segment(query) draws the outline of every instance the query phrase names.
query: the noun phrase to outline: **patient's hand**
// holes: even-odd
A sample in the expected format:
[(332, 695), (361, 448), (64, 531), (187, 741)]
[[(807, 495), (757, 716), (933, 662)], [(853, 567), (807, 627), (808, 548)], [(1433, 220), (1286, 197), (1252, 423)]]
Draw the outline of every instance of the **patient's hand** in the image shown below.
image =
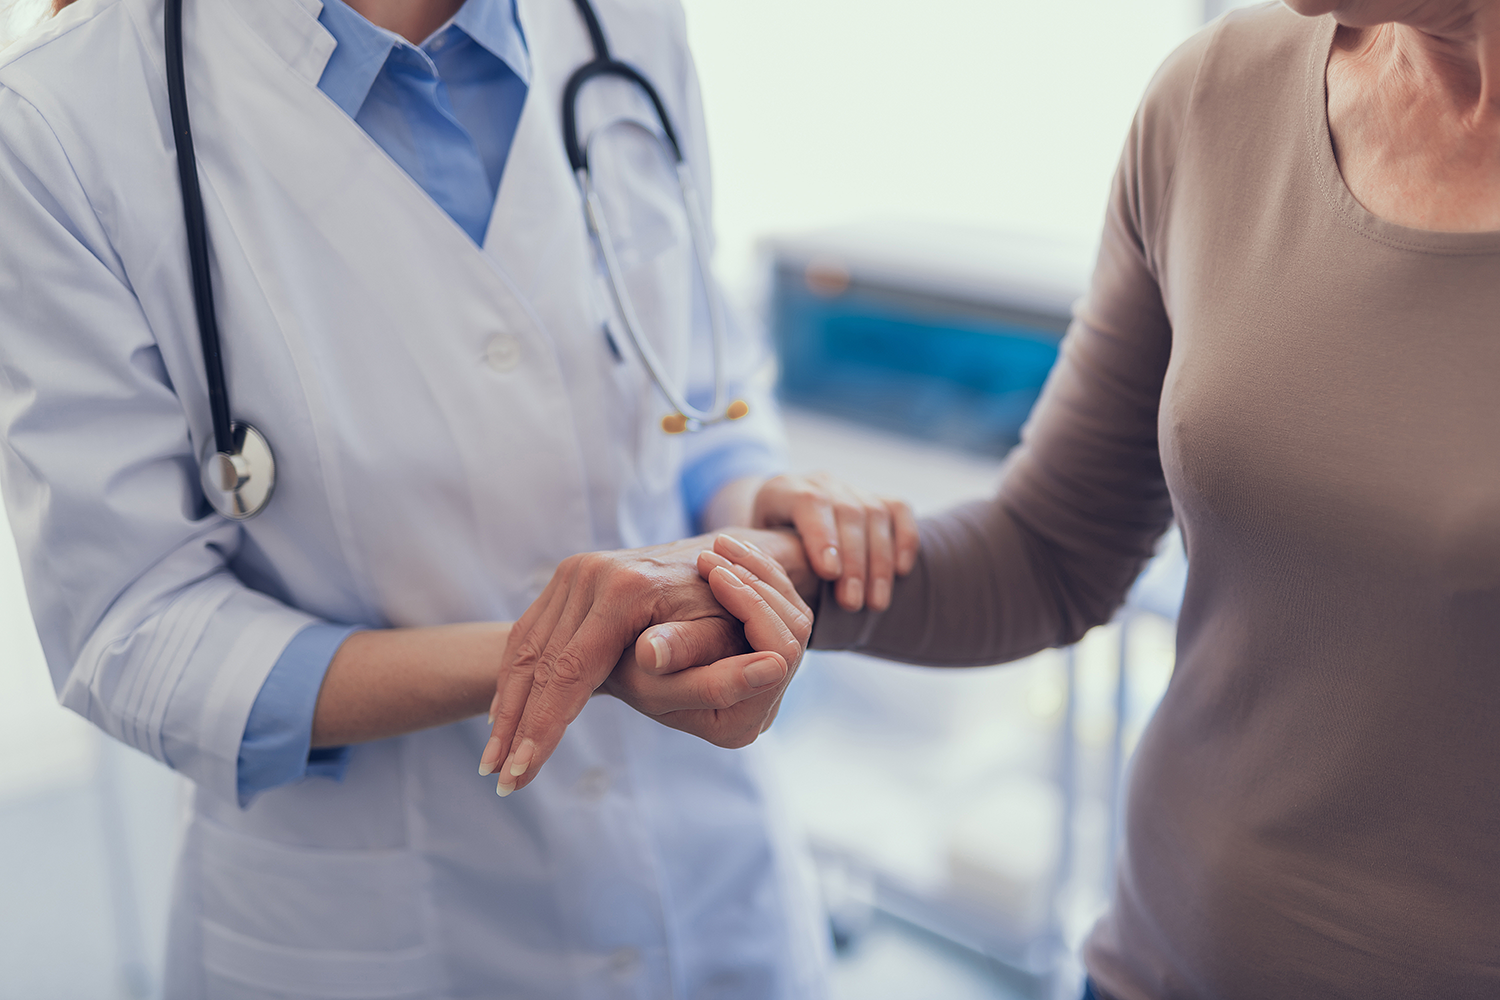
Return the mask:
[(810, 597), (819, 581), (806, 567), (802, 545), (793, 533), (735, 529), (790, 568), (790, 574), (777, 569), (777, 599), (752, 586), (755, 598), (737, 591), (729, 581), (707, 582), (699, 573), (698, 556), (713, 540), (702, 537), (645, 549), (576, 555), (562, 562), (545, 591), (512, 628), (503, 658), (494, 702), (492, 736), (481, 760), (481, 773), (499, 772), (498, 791), (503, 795), (529, 782), (554, 750), (566, 728), (600, 687), (650, 715), (723, 746), (742, 746), (754, 740), (772, 714), (796, 663), (784, 654), (749, 656), (742, 622), (715, 597), (720, 590), (746, 615), (760, 610), (757, 601), (806, 616), (808, 630), (812, 618), (792, 582), (793, 578)]

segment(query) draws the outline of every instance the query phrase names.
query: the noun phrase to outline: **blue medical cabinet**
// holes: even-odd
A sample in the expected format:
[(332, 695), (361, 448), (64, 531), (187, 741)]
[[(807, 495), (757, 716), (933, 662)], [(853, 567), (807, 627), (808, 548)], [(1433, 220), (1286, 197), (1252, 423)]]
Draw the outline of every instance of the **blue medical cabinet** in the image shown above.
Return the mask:
[(1003, 453), (1012, 446), (1054, 361), (1075, 300), (1082, 294), (1092, 262), (1092, 248), (982, 231), (930, 225), (869, 224), (765, 242), (771, 266), (770, 320), (780, 355), (780, 393), (786, 402), (945, 444), (986, 453)]

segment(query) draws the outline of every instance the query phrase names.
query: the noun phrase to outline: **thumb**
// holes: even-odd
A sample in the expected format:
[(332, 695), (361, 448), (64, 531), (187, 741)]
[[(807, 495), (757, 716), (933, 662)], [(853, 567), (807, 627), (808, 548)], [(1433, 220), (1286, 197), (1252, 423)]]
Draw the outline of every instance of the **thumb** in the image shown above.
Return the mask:
[(688, 621), (667, 623), (650, 627), (640, 635), (635, 647), (637, 665), (646, 672), (659, 675), (710, 663), (749, 651), (740, 623), (721, 617), (706, 617)]

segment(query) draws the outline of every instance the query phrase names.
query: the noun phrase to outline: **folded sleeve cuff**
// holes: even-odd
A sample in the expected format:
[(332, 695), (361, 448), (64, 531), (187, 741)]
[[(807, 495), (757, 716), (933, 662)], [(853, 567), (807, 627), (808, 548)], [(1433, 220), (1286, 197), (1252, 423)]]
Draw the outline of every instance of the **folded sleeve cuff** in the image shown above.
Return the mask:
[(237, 776), (238, 798), (243, 807), (258, 793), (311, 776), (341, 778), (349, 758), (349, 747), (311, 749), (310, 743), (314, 711), (324, 677), (338, 648), (358, 627), (315, 623), (299, 631), (287, 645), (264, 682), (250, 711), (239, 750)]
[(737, 442), (699, 457), (684, 469), (681, 478), (681, 488), (684, 504), (694, 526), (700, 525), (703, 513), (708, 504), (723, 487), (736, 480), (753, 476), (770, 476), (778, 474), (784, 469), (784, 458), (778, 449), (769, 444), (751, 440)]

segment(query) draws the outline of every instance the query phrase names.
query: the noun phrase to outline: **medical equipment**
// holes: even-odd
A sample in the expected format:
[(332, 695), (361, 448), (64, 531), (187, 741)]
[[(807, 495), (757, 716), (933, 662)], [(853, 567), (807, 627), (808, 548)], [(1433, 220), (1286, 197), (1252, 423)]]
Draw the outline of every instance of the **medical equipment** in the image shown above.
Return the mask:
[[(626, 332), (650, 376), (675, 411), (662, 419), (662, 429), (670, 434), (699, 430), (720, 421), (740, 419), (749, 412), (743, 399), (724, 404), (725, 319), (722, 302), (712, 287), (705, 222), (692, 174), (682, 154), (674, 125), (655, 87), (635, 68), (612, 57), (598, 17), (589, 0), (574, 0), (586, 24), (595, 58), (575, 71), (565, 86), (563, 102), (563, 133), (569, 160), (584, 198), (589, 229), (605, 265), (611, 294)], [(663, 130), (684, 203), (690, 238), (708, 303), (712, 337), (714, 396), (708, 409), (694, 408), (663, 374), (663, 367), (649, 341), (640, 333), (640, 323), (624, 285), (623, 273), (614, 250), (607, 219), (593, 184), (589, 162), (593, 141), (604, 129), (595, 130), (580, 144), (577, 129), (577, 100), (582, 87), (592, 79), (614, 76), (638, 87), (650, 101)], [(660, 143), (654, 132), (641, 128), (648, 136)]]
[(197, 176), (195, 148), (192, 141), (187, 108), (183, 54), (181, 0), (165, 0), (164, 35), (170, 116), (176, 150), (189, 252), (196, 317), (203, 353), (214, 433), (213, 452), (205, 452), (200, 465), (200, 483), (211, 505), (222, 515), (237, 520), (249, 519), (265, 508), (275, 488), (275, 460), (266, 438), (249, 423), (233, 421), (229, 404), (211, 284), (205, 214)]
[(772, 326), (779, 346), (782, 397), (798, 405), (980, 453), (1002, 454), (1012, 448), (1052, 366), (1076, 300), (1084, 293), (1095, 254), (1093, 244), (1060, 242), (968, 227), (912, 222), (868, 222), (768, 241), (763, 247), (772, 264)]
[[(711, 287), (705, 224), (695, 185), (679, 146), (676, 131), (656, 88), (636, 68), (612, 58), (597, 15), (589, 0), (575, 0), (591, 39), (595, 57), (574, 73), (566, 84), (563, 113), (567, 153), (584, 199), (590, 231), (606, 267), (611, 294), (627, 333), (650, 376), (675, 411), (662, 420), (663, 431), (674, 434), (745, 416), (749, 407), (741, 399), (724, 404), (725, 319), (722, 302)], [(580, 89), (592, 79), (612, 76), (636, 85), (649, 98), (662, 126), (683, 197), (690, 237), (709, 305), (714, 373), (714, 396), (708, 409), (694, 408), (663, 374), (663, 365), (645, 336), (626, 289), (605, 214), (592, 182), (588, 159), (596, 131), (580, 144), (577, 132), (576, 105)], [(274, 455), (264, 435), (249, 423), (232, 419), (211, 283), (207, 231), (187, 106), (182, 35), (182, 0), (165, 0), (164, 35), (169, 104), (188, 244), (195, 311), (203, 354), (214, 436), (212, 451), (206, 451), (200, 464), (200, 483), (211, 505), (222, 515), (239, 521), (254, 517), (267, 506), (275, 489), (276, 471)]]

